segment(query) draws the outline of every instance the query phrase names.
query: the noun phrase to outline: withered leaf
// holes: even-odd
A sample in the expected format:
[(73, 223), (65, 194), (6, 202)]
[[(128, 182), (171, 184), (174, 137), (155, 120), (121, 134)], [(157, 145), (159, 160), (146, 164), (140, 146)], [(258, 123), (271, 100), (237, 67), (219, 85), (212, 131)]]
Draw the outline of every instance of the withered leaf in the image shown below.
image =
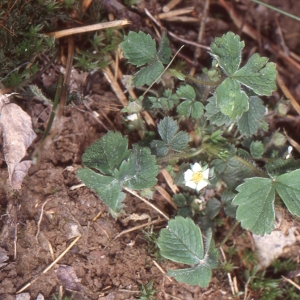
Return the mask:
[(27, 149), (36, 137), (36, 135), (32, 128), (32, 124), (30, 116), (25, 112), (17, 105), (13, 103), (3, 105), (1, 112), (1, 117), (0, 122), (2, 127), (3, 133), (3, 147), (4, 157), (6, 162), (8, 166), (9, 177), (11, 186), (16, 189), (21, 188), (22, 181), (24, 177), (27, 173), (27, 171), (30, 166), (30, 161), (26, 161), (19, 163), (26, 154)]

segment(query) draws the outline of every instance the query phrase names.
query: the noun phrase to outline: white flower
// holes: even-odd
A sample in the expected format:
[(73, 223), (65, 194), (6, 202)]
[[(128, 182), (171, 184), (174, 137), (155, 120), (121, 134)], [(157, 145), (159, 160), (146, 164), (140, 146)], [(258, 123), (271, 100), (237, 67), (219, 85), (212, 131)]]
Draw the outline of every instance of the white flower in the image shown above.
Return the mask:
[(128, 115), (127, 118), (128, 120), (133, 121), (138, 119), (138, 116), (135, 112), (134, 114)]
[(187, 170), (184, 174), (185, 185), (191, 188), (196, 190), (198, 192), (202, 189), (208, 185), (209, 170), (208, 168), (203, 170), (200, 164), (199, 163), (195, 163), (195, 164), (191, 166), (191, 169)]

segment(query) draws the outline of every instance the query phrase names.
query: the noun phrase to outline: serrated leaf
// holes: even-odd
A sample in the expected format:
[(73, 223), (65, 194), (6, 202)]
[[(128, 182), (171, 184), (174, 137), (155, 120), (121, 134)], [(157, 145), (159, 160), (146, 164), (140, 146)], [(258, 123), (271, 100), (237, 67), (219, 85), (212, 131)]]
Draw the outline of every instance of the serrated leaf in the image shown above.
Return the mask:
[[(223, 162), (223, 166), (219, 160), (215, 160), (219, 163), (218, 167), (219, 169), (225, 165), (225, 170), (223, 171), (222, 178), (227, 185), (231, 190), (233, 190), (244, 181), (244, 179), (256, 176), (257, 175), (253, 170), (252, 168), (249, 168), (247, 164), (243, 161), (244, 159), (236, 155), (234, 157), (230, 158), (227, 162)], [(251, 160), (246, 160), (246, 162), (254, 164)]]
[(209, 103), (205, 106), (206, 112), (205, 114), (212, 124), (214, 124), (218, 126), (225, 125), (227, 126), (231, 124), (232, 122), (231, 118), (225, 115), (221, 112), (219, 107), (217, 107), (216, 98), (217, 97), (213, 96), (208, 99)]
[(156, 80), (157, 80), (164, 70), (164, 68), (163, 64), (159, 61), (155, 61), (150, 65), (146, 67), (141, 68), (141, 70), (136, 73), (132, 81), (132, 85), (138, 87), (142, 86), (145, 84), (149, 86)]
[(246, 136), (250, 136), (257, 133), (258, 129), (262, 127), (264, 123), (264, 120), (265, 108), (262, 101), (259, 97), (255, 96), (251, 96), (249, 100), (249, 107), (248, 111), (244, 112), (240, 119), (237, 122), (238, 128), (242, 134)]
[(87, 167), (97, 169), (102, 173), (106, 175), (112, 175), (114, 170), (114, 169), (118, 169), (122, 161), (128, 157), (130, 152), (127, 148), (128, 146), (128, 138), (124, 137), (118, 132), (109, 132), (100, 139), (90, 146), (85, 152), (82, 157), (83, 165)]
[(250, 178), (246, 179), (244, 183), (238, 186), (236, 190), (240, 193), (233, 199), (233, 204), (238, 206), (236, 214), (236, 218), (241, 222), (241, 226), (246, 229), (258, 235), (270, 234), (274, 227), (275, 213), (274, 209), (275, 189), (272, 183), (272, 179), (263, 178), (254, 178)]
[(195, 267), (189, 268), (176, 270), (172, 270), (168, 271), (167, 275), (173, 277), (179, 282), (187, 283), (188, 284), (194, 286), (199, 285), (203, 288), (207, 287), (210, 281), (212, 274), (212, 270), (208, 267), (204, 265), (198, 265)]
[(295, 215), (300, 216), (300, 170), (296, 170), (289, 173), (278, 176), (275, 181), (274, 184), (276, 191), (279, 195), (287, 207), (290, 213)]
[(181, 85), (176, 91), (177, 96), (182, 99), (187, 99), (193, 101), (195, 99), (196, 95), (195, 91), (193, 87), (189, 85)]
[(251, 56), (246, 65), (236, 72), (232, 77), (237, 80), (244, 85), (253, 90), (256, 94), (261, 95), (265, 95), (270, 96), (275, 89), (276, 91), (276, 77), (277, 73), (276, 68), (276, 64), (272, 63), (267, 63), (268, 58), (264, 57), (261, 57), (256, 53)]
[(271, 162), (266, 165), (267, 172), (274, 177), (275, 177), (284, 173), (290, 172), (300, 168), (300, 160), (295, 160), (291, 158), (289, 159), (284, 160), (282, 159), (277, 159)]
[(223, 114), (229, 116), (233, 121), (240, 117), (243, 113), (249, 109), (248, 97), (245, 92), (241, 90), (239, 83), (237, 81), (230, 78), (226, 78), (217, 88), (215, 92), (217, 102), (217, 106), (221, 109), (220, 110)]
[(157, 242), (160, 249), (161, 255), (173, 261), (194, 266), (191, 268), (176, 270), (172, 270), (168, 272), (168, 275), (173, 276), (179, 281), (187, 283), (191, 285), (199, 285), (202, 287), (206, 287), (210, 280), (212, 273), (211, 269), (217, 267), (218, 255), (218, 250), (214, 248), (214, 243), (212, 239), (212, 234), (211, 230), (208, 231), (205, 240), (205, 248), (203, 244), (202, 234), (199, 227), (189, 218), (183, 218), (178, 216), (174, 219), (169, 221), (167, 229), (161, 230), (159, 238)]
[(124, 41), (120, 45), (122, 50), (125, 58), (127, 58), (129, 63), (131, 63), (137, 66), (141, 66), (147, 63), (154, 61), (156, 54), (156, 43), (154, 39), (150, 35), (140, 31), (139, 33), (134, 32), (130, 32), (127, 36), (124, 37)]
[(244, 47), (244, 42), (240, 42), (240, 37), (231, 32), (227, 32), (229, 33), (225, 34), (220, 38), (215, 38), (214, 42), (210, 45), (211, 51), (212, 56), (217, 60), (220, 66), (225, 72), (229, 76), (233, 75), (237, 70), (240, 64), (241, 60), (241, 54)]
[(202, 103), (197, 101), (195, 101), (192, 103), (191, 110), (191, 117), (195, 119), (197, 119), (201, 117), (203, 115), (204, 111), (204, 107)]
[(236, 214), (237, 206), (232, 204), (232, 201), (233, 199), (236, 195), (237, 194), (230, 191), (226, 190), (228, 191), (224, 191), (222, 195), (221, 200), (224, 205), (224, 211), (226, 215), (230, 217), (235, 219), (236, 218)]
[(157, 54), (158, 59), (164, 64), (168, 64), (170, 60), (170, 57), (172, 53), (172, 49), (171, 49), (169, 40), (166, 35), (165, 30), (162, 35), (162, 37), (159, 44), (159, 48)]
[(263, 156), (264, 150), (264, 146), (262, 142), (258, 141), (252, 141), (250, 145), (250, 152), (253, 158), (257, 159), (261, 158), (262, 154)]
[(169, 144), (175, 135), (179, 128), (177, 122), (170, 117), (165, 117), (158, 125), (158, 132), (163, 141), (164, 141), (168, 144)]
[(170, 148), (169, 147), (164, 141), (157, 140), (153, 140), (150, 144), (150, 147), (153, 154), (158, 157), (162, 157), (166, 156)]
[[(177, 132), (178, 130), (178, 126), (176, 121), (169, 117), (166, 117), (159, 123), (158, 127), (158, 131), (162, 139), (165, 143), (164, 147), (168, 146), (166, 147), (170, 148), (175, 151), (180, 151), (184, 150), (187, 146), (189, 141), (189, 135), (185, 132), (181, 131)], [(154, 142), (157, 146), (159, 144), (162, 148), (162, 144), (155, 140), (150, 144), (154, 147)]]
[(133, 153), (130, 155), (128, 160), (123, 162), (118, 173), (116, 171), (117, 177), (119, 180), (123, 181), (123, 185), (132, 189), (136, 190), (140, 190), (151, 187), (155, 185), (157, 181), (156, 177), (159, 171), (156, 161), (155, 156), (151, 155), (150, 148), (142, 148), (137, 145), (133, 145)]
[(89, 188), (95, 191), (112, 211), (116, 213), (120, 212), (122, 206), (122, 202), (125, 198), (125, 194), (121, 192), (122, 188), (120, 182), (116, 179), (110, 176), (104, 176), (93, 171), (87, 168), (85, 169), (78, 169), (77, 175), (82, 182)]
[(204, 247), (203, 243), (202, 236), (200, 229), (189, 217), (185, 219), (179, 216), (169, 221), (167, 229), (162, 229), (160, 232), (160, 236), (157, 242), (160, 249), (161, 255), (171, 260), (176, 262), (190, 265), (199, 264), (204, 257)]

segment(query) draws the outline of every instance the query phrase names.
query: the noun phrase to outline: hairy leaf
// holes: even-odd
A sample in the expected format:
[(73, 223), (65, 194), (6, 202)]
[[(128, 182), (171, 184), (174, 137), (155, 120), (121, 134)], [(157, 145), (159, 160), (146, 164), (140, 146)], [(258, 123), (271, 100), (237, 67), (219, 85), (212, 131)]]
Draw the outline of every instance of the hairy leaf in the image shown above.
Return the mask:
[(83, 165), (90, 168), (94, 168), (98, 170), (102, 173), (106, 175), (112, 175), (114, 170), (114, 169), (118, 169), (123, 160), (129, 156), (130, 152), (127, 148), (128, 146), (128, 142), (127, 138), (122, 136), (119, 132), (109, 132), (98, 140), (87, 149), (83, 155), (82, 159), (83, 161)]
[(205, 114), (212, 124), (214, 124), (218, 126), (225, 125), (227, 126), (231, 124), (232, 122), (231, 118), (230, 118), (226, 115), (225, 115), (221, 112), (219, 107), (217, 105), (215, 96), (213, 96), (208, 99), (209, 103), (205, 106), (206, 112)]
[(133, 64), (137, 66), (141, 66), (147, 63), (154, 61), (156, 54), (156, 43), (154, 39), (150, 35), (140, 31), (139, 33), (134, 32), (130, 32), (127, 36), (124, 37), (124, 41), (120, 45), (120, 46), (124, 54), (124, 57), (128, 59), (128, 62)]
[(77, 175), (85, 184), (89, 188), (97, 192), (97, 193), (113, 212), (117, 213), (121, 211), (122, 206), (122, 202), (125, 198), (125, 194), (121, 192), (122, 186), (118, 180), (110, 176), (104, 176), (93, 171), (87, 168), (85, 169), (80, 169), (77, 171)]
[(145, 84), (149, 86), (156, 80), (157, 80), (164, 70), (164, 68), (163, 64), (159, 61), (155, 61), (150, 65), (146, 67), (144, 67), (139, 71), (135, 74), (134, 79), (133, 77), (132, 85), (138, 87), (142, 86)]
[(261, 158), (262, 154), (263, 156), (264, 150), (264, 146), (262, 142), (258, 141), (252, 141), (250, 145), (250, 152), (253, 158), (257, 159)]
[(211, 269), (217, 267), (218, 255), (218, 251), (214, 246), (214, 242), (212, 239), (212, 233), (210, 229), (207, 234), (204, 247), (202, 235), (200, 229), (191, 219), (178, 216), (174, 219), (169, 221), (167, 229), (162, 229), (157, 243), (161, 251), (161, 255), (173, 261), (194, 266), (191, 268), (176, 270), (172, 270), (168, 272), (168, 275), (173, 276), (179, 281), (187, 283), (191, 285), (199, 285), (202, 287), (206, 287), (210, 280), (212, 273)]
[(135, 190), (139, 190), (147, 188), (154, 186), (157, 180), (156, 177), (159, 171), (156, 162), (155, 156), (151, 155), (149, 148), (142, 148), (137, 145), (134, 145), (133, 150), (129, 157), (128, 161), (124, 161), (121, 166), (119, 172), (116, 171), (117, 177), (120, 181), (123, 181), (123, 185)]
[(296, 215), (300, 217), (300, 170), (296, 170), (289, 173), (281, 175), (277, 177), (275, 182), (274, 183), (275, 188), (277, 192), (287, 207), (290, 213)]
[(172, 49), (171, 49), (169, 40), (166, 35), (165, 30), (162, 35), (162, 37), (159, 44), (159, 48), (157, 54), (158, 59), (164, 64), (168, 64), (170, 60), (170, 57), (172, 53)]
[(276, 64), (272, 63), (267, 63), (268, 59), (269, 58), (261, 57), (256, 53), (251, 56), (246, 65), (236, 72), (232, 77), (237, 80), (244, 85), (253, 90), (256, 94), (261, 95), (265, 95), (270, 96), (275, 89), (276, 91), (276, 77), (277, 73), (276, 68)]
[(227, 32), (229, 33), (225, 34), (220, 38), (215, 38), (214, 42), (210, 45), (211, 51), (212, 56), (217, 60), (220, 66), (226, 74), (230, 76), (234, 74), (237, 70), (240, 64), (241, 60), (241, 54), (244, 47), (244, 42), (240, 42), (240, 37), (231, 32)]
[(226, 78), (217, 88), (215, 94), (217, 102), (217, 106), (219, 107), (221, 112), (225, 115), (229, 116), (233, 121), (240, 117), (243, 113), (249, 109), (248, 97), (245, 92), (241, 90), (239, 83), (237, 81), (230, 78)]
[(249, 100), (249, 110), (243, 113), (241, 117), (237, 122), (238, 128), (242, 134), (246, 136), (250, 136), (257, 133), (258, 129), (260, 129), (264, 124), (264, 120), (265, 108), (260, 98), (256, 96), (251, 96)]
[(273, 185), (271, 179), (263, 178), (257, 178), (250, 178), (246, 179), (244, 183), (237, 187), (238, 195), (234, 198), (232, 203), (235, 205), (238, 205), (236, 216), (237, 220), (241, 221), (241, 226), (246, 229), (258, 235), (270, 234), (274, 227), (275, 213), (274, 209), (275, 189)]

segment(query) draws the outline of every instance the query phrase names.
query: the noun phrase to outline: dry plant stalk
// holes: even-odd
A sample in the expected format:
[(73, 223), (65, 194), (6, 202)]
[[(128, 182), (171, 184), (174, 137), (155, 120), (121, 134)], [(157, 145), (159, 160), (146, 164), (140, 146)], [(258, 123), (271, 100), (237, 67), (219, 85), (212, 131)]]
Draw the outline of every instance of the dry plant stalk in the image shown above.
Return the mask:
[(88, 32), (110, 28), (122, 26), (129, 25), (131, 22), (127, 20), (118, 20), (116, 21), (108, 22), (91, 25), (74, 28), (58, 31), (49, 33), (48, 35), (57, 38), (59, 38), (75, 34)]

